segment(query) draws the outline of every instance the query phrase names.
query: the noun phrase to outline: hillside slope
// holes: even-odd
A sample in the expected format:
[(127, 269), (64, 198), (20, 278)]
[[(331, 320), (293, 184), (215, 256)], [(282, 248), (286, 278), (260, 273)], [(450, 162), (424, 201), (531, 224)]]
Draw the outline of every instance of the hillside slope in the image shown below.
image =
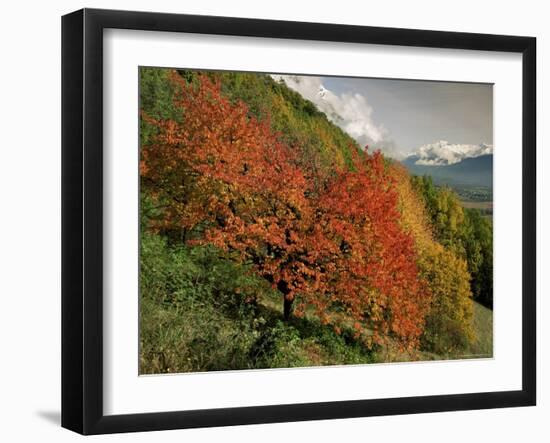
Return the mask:
[(311, 103), (267, 75), (140, 68), (140, 129), (141, 251), (140, 255), (141, 331), (140, 372), (148, 373), (300, 366), (384, 361), (420, 359), (423, 351), (447, 357), (460, 356), (472, 337), (472, 305), (466, 261), (434, 239), (423, 201), (404, 168), (378, 154), (365, 152)]

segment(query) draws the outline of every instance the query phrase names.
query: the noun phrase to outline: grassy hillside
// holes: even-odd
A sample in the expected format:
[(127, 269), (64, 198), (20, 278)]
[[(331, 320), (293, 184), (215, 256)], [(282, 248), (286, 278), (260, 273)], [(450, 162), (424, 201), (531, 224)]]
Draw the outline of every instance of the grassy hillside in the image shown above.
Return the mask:
[[(382, 158), (364, 154), (354, 140), (333, 124), (310, 102), (267, 75), (226, 72), (201, 72), (140, 68), (141, 211), (140, 280), (140, 373), (157, 373), (348, 364), (462, 357), (469, 353), (486, 354), (492, 348), (492, 313), (472, 302), (467, 264), (468, 252), (443, 243), (457, 223), (434, 216), (404, 169)], [(169, 75), (177, 75), (176, 85)]]
[[(142, 238), (140, 260), (140, 290), (142, 297), (140, 312), (140, 374), (180, 372), (196, 372), (229, 369), (245, 369), (370, 363), (376, 361), (376, 354), (362, 345), (361, 341), (354, 338), (354, 332), (350, 327), (338, 334), (331, 328), (324, 326), (314, 317), (294, 318), (288, 322), (284, 321), (279, 295), (264, 280), (253, 275), (247, 267), (225, 259), (222, 252), (213, 248), (191, 248), (170, 246), (167, 241), (156, 235), (144, 234)], [(254, 303), (247, 301), (253, 297)]]
[[(391, 342), (374, 350), (366, 348), (350, 326), (338, 334), (331, 328), (322, 325), (313, 314), (285, 322), (279, 297), (263, 280), (248, 274), (246, 269), (220, 257), (220, 252), (210, 248), (172, 248), (158, 236), (144, 235), (141, 244), (141, 269), (140, 288), (143, 295), (140, 314), (140, 373), (145, 374), (207, 371), (233, 369), (251, 369), (349, 364), (361, 364), (418, 360), (435, 360), (492, 356), (492, 311), (474, 302), (474, 321), (475, 338), (468, 348), (452, 354), (439, 354), (421, 351), (402, 351), (396, 343)], [(245, 301), (250, 294), (259, 295), (256, 303), (250, 304)], [(240, 295), (235, 298), (235, 289), (241, 287)]]
[(482, 305), (474, 301), (474, 328), (476, 332), (475, 339), (466, 351), (473, 357), (486, 357), (488, 358), (493, 356), (493, 311)]

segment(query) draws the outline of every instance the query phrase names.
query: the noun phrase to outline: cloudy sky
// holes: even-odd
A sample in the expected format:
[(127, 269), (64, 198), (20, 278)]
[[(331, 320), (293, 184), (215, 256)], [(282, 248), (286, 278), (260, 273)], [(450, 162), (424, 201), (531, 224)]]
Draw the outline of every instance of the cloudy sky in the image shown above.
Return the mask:
[(387, 154), (396, 158), (403, 158), (414, 153), (420, 157), (420, 164), (439, 164), (454, 163), (466, 157), (473, 157), (492, 152), (493, 138), (493, 94), (491, 85), (443, 82), (303, 76), (273, 76), (274, 78), (285, 81), (287, 85), (312, 101), (336, 123), (363, 145), (368, 144), (374, 148), (379, 148)]

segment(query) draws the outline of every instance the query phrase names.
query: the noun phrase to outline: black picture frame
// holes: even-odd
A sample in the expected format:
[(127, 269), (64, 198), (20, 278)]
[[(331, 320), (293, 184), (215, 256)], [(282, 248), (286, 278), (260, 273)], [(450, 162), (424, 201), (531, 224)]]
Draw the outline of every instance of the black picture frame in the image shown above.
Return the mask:
[[(342, 418), (525, 406), (536, 405), (536, 105), (536, 38), (524, 37), (295, 22), (157, 13), (83, 9), (64, 16), (62, 20), (62, 426), (83, 434), (95, 434)], [(522, 54), (523, 73), (522, 146), (523, 219), (522, 246), (522, 390), (494, 392), (329, 402), (117, 415), (104, 415), (103, 410), (102, 274), (103, 264), (103, 144), (103, 30), (108, 28), (275, 38), (507, 52)]]

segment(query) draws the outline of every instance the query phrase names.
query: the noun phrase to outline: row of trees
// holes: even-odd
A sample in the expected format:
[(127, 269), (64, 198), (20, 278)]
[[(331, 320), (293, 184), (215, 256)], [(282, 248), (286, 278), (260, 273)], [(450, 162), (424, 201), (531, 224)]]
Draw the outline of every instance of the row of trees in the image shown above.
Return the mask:
[(422, 195), (417, 189), (417, 178), (409, 175), (404, 166), (397, 164), (392, 164), (392, 174), (397, 180), (397, 188), (400, 195), (400, 206), (403, 226), (411, 233), (415, 240), (417, 259), (420, 272), (418, 277), (424, 280), (433, 296), (425, 320), (425, 328), (422, 337), (422, 349), (444, 355), (454, 353), (466, 347), (474, 338), (472, 319), (473, 315), (472, 294), (470, 287), (470, 277), (466, 260), (439, 242), (432, 223), (429, 211)]
[(492, 308), (493, 302), (493, 257), (492, 224), (490, 219), (482, 216), (479, 210), (463, 208), (456, 194), (450, 189), (445, 187), (439, 188), (434, 185), (430, 176), (419, 177), (412, 177), (414, 187), (423, 198), (428, 212), (435, 236), (440, 243), (460, 257), (467, 261), (468, 269), (471, 276), (471, 288), (474, 299), (487, 306)]

